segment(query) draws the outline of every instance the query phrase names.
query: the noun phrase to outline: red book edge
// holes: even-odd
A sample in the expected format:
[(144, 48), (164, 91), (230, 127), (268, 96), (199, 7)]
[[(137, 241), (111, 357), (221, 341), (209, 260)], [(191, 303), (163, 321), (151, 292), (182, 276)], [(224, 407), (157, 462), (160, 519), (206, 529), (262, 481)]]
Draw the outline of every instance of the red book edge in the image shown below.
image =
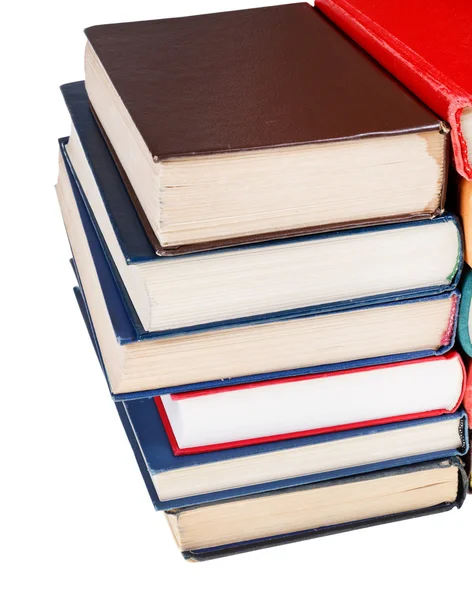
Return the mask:
[[(258, 387), (262, 385), (272, 385), (282, 381), (294, 380), (298, 381), (303, 380), (363, 371), (367, 371), (422, 362), (430, 362), (434, 360), (450, 360), (458, 358), (461, 366), (463, 378), (461, 390), (457, 404), (450, 410), (442, 409), (396, 416), (373, 420), (289, 433), (209, 445), (187, 448), (179, 447), (160, 396), (154, 398), (158, 411), (174, 455), (177, 456), (190, 455), (249, 446), (259, 444), (300, 438), (315, 435), (339, 432), (373, 426), (439, 416), (445, 414), (452, 414), (458, 409), (464, 398), (464, 407), (472, 421), (472, 382), (468, 382), (466, 370), (461, 357), (458, 352), (452, 351), (443, 356), (373, 367), (366, 367), (340, 372), (292, 378), (232, 387), (231, 389), (240, 388)], [(472, 375), (472, 361), (469, 365), (469, 369)], [(218, 390), (207, 390), (211, 393), (218, 393)], [(467, 396), (468, 383), (469, 383), (469, 396)], [(199, 393), (200, 396), (205, 394)]]
[(411, 49), (366, 15), (344, 0), (315, 0), (315, 8), (322, 12), (400, 81), (451, 126), (451, 136), (456, 168), (461, 175), (467, 179), (472, 179), (472, 168), (469, 162), (467, 144), (462, 132), (460, 119), (464, 108), (472, 106), (472, 97), (445, 77), (445, 75)]

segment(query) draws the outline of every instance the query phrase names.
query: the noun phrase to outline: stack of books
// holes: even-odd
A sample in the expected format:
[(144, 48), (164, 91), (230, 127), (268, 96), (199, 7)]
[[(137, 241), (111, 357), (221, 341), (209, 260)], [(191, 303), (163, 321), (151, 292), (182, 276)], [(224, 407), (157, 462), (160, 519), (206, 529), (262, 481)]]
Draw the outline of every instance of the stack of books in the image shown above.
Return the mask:
[(154, 506), (164, 512), (179, 547), (187, 559), (200, 560), (450, 509), (463, 503), (468, 480), (461, 458), (468, 452), (467, 415), (462, 405), (467, 381), (461, 356), (454, 349), (463, 254), (459, 221), (444, 210), (448, 176), (449, 127), (311, 6), (305, 3), (193, 17), (98, 26), (86, 29), (85, 81), (63, 85), (62, 92), (73, 123), (70, 138), (61, 139), (57, 193), (72, 251), (77, 282), (76, 297)]

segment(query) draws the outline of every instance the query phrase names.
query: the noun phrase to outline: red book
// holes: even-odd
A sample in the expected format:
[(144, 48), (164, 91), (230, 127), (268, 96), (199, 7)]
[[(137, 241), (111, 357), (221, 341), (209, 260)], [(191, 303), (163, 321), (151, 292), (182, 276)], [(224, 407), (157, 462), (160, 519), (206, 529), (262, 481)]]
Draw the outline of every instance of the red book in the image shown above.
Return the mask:
[[(329, 373), (303, 376), (163, 396), (155, 400), (174, 455), (193, 454), (360, 428), (429, 417), (455, 412), (461, 404), (466, 386), (465, 367), (458, 352), (450, 351), (446, 355), (399, 363), (387, 364)], [(469, 410), (472, 405), (472, 393), (467, 400)]]
[(464, 177), (472, 180), (472, 37), (470, 30), (472, 19), (472, 0), (398, 0), (394, 2), (374, 0), (316, 0), (315, 6), (370, 54), (443, 119), (450, 124), (456, 169)]

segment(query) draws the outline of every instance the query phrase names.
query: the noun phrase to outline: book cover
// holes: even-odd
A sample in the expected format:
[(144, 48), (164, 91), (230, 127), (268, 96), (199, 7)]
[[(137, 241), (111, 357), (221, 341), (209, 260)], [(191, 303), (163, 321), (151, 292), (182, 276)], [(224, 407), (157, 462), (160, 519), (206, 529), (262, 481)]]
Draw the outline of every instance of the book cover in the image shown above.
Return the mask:
[[(301, 3), (173, 19), (96, 26), (85, 29), (86, 36), (142, 139), (146, 150), (156, 163), (182, 156), (204, 156), (214, 154), (310, 144), (423, 131), (440, 128), (437, 118), (308, 4)], [(306, 229), (254, 234), (232, 239), (161, 248), (154, 235), (151, 240), (157, 253), (179, 253), (242, 243), (246, 241), (292, 236), (310, 231)], [(111, 136), (104, 114), (98, 108), (90, 88), (89, 95), (105, 131)], [(335, 228), (357, 226), (363, 222), (337, 223)], [(143, 223), (148, 232), (151, 228), (146, 218)], [(132, 181), (133, 186), (137, 191), (140, 181)], [(116, 147), (116, 140), (110, 139), (110, 146)], [(403, 220), (415, 215), (402, 215)]]
[(436, 0), (402, 0), (395, 2), (379, 2), (375, 0), (315, 0), (315, 6), (337, 25), (451, 126), (451, 136), (457, 170), (465, 178), (472, 179), (471, 151), (472, 133), (472, 73), (470, 67), (470, 58), (472, 51), (472, 39), (470, 35), (470, 23), (472, 19), (472, 4), (467, 0), (449, 0), (446, 4)]
[[(90, 249), (106, 305), (118, 343), (127, 344), (147, 339), (166, 338), (187, 333), (188, 330), (159, 333), (142, 332), (137, 319), (130, 318), (130, 302), (125, 302), (126, 290), (117, 286), (117, 276), (112, 271), (82, 198), (68, 166), (66, 162), (70, 180)], [(451, 348), (454, 342), (457, 318), (457, 312), (455, 308), (451, 314), (448, 328), (443, 338), (443, 345), (437, 349), (424, 349), (413, 352), (358, 360), (341, 363), (276, 371), (269, 373), (258, 373), (226, 379), (222, 379), (136, 392), (123, 393), (113, 396), (118, 400), (130, 399), (153, 396), (168, 393), (191, 391), (197, 389), (207, 389), (229, 385), (234, 385), (284, 377), (334, 371), (338, 370), (426, 357), (443, 354)], [(291, 316), (281, 315), (269, 317), (265, 315), (252, 319), (247, 323), (256, 324), (280, 320), (309, 318), (311, 310), (296, 311)], [(455, 306), (460, 298), (457, 290), (445, 294), (441, 294), (431, 297), (409, 299), (397, 302), (397, 306), (406, 303), (439, 301), (453, 297)], [(217, 328), (240, 327), (241, 323), (236, 324), (220, 323)], [(368, 310), (369, 307), (360, 307), (345, 309), (348, 310)], [(61, 150), (64, 156), (65, 138), (61, 142)], [(382, 303), (375, 306), (390, 305)]]
[[(137, 439), (134, 433), (133, 428), (127, 415), (124, 402), (116, 402), (115, 405), (119, 417), (126, 434), (140, 471), (146, 488), (155, 509), (159, 511), (160, 501), (158, 496), (149, 471), (146, 464)], [(95, 333), (88, 317), (88, 313), (85, 300), (82, 291), (77, 285), (73, 290), (74, 294), (84, 321), (98, 360), (103, 371), (105, 373), (104, 366)], [(76, 273), (75, 265), (71, 259), (71, 264), (74, 271)]]

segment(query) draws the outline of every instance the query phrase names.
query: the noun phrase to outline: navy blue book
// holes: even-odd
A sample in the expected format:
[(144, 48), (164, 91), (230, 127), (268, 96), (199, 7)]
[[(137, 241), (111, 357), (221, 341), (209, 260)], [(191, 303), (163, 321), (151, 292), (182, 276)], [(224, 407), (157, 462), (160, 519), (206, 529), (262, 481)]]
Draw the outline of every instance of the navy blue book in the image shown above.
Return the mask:
[[(266, 443), (187, 456), (175, 456), (153, 398), (115, 403), (152, 501), (156, 510), (166, 510), (249, 495), (393, 468), (454, 456), (464, 456), (469, 450), (467, 417), (464, 410), (438, 417), (402, 422), (335, 433)], [(86, 306), (79, 287), (74, 289), (81, 312), (85, 315)], [(100, 362), (103, 366), (93, 330), (89, 327), (89, 333)]]
[[(164, 334), (197, 331), (216, 327), (291, 316), (302, 311), (311, 314), (321, 314), (347, 308), (444, 293), (452, 290), (457, 283), (462, 264), (462, 241), (457, 221), (450, 215), (434, 219), (373, 227), (259, 243), (183, 256), (157, 256), (132, 202), (133, 191), (122, 178), (91, 110), (83, 82), (75, 82), (61, 87), (74, 126), (64, 154), (118, 284), (124, 287), (125, 307), (138, 332), (156, 332)], [(389, 201), (379, 199), (379, 206)]]
[[(120, 400), (218, 387), (258, 381), (310, 374), (431, 356), (445, 353), (454, 344), (459, 294), (455, 291), (425, 297), (365, 306), (359, 306), (320, 314), (315, 310), (304, 309), (290, 315), (262, 316), (244, 323), (222, 324), (205, 330), (158, 333), (146, 333), (139, 330), (127, 311), (124, 287), (118, 285), (69, 166), (62, 158), (57, 189), (65, 223), (92, 324), (95, 329), (111, 391), (115, 398)], [(66, 140), (61, 140), (62, 157)]]

